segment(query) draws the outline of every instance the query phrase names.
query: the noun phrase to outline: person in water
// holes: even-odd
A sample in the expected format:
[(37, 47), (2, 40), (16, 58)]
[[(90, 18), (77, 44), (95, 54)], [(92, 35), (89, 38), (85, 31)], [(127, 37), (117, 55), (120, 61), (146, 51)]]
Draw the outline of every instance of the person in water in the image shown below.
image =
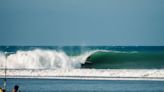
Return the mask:
[(13, 92), (19, 92), (18, 89), (19, 91), (19, 86), (17, 85), (15, 85), (12, 91)]

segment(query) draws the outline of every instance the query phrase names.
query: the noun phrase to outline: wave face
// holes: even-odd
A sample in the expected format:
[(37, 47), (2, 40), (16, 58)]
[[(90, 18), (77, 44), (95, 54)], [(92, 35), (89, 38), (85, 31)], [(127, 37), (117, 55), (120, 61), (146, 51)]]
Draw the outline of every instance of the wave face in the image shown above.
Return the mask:
[(4, 69), (6, 65), (7, 69), (74, 69), (85, 68), (106, 69), (159, 69), (164, 68), (164, 47), (162, 46), (155, 47), (149, 46), (145, 47), (141, 46), (138, 47), (134, 46), (125, 46), (127, 47), (121, 46), (82, 46), (84, 47), (76, 46), (68, 46), (60, 47), (54, 46), (56, 47), (48, 46), (43, 46), (45, 47), (39, 46), (0, 46), (0, 69)]
[(162, 52), (109, 52), (111, 51), (107, 52), (105, 52), (99, 51), (95, 53), (88, 57), (86, 61), (89, 61), (89, 63), (86, 62), (86, 63), (82, 65), (82, 67), (87, 68), (105, 69), (160, 69), (164, 68), (164, 53)]

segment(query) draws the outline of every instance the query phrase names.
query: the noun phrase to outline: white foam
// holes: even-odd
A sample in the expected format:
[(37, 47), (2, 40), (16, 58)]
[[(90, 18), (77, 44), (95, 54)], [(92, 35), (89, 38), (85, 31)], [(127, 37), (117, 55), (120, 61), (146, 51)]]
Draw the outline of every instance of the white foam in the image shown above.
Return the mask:
[(36, 49), (37, 50), (27, 51), (18, 51), (14, 54), (10, 54), (10, 55), (6, 57), (5, 54), (6, 53), (1, 53), (0, 56), (0, 67), (1, 69), (5, 67), (5, 64), (8, 69), (48, 69), (56, 69), (60, 68), (64, 69), (79, 68), (80, 68), (82, 63), (86, 63), (85, 62), (87, 58), (87, 57), (96, 52), (96, 50), (94, 51), (86, 52), (78, 56), (69, 56), (63, 52), (61, 51), (50, 50), (46, 50)]
[[(16, 78), (49, 78), (54, 79), (52, 78), (65, 79), (132, 79), (130, 78), (137, 79), (153, 79), (164, 80), (164, 70), (162, 69), (51, 69), (33, 70), (27, 69), (29, 70), (7, 70), (7, 77)], [(4, 77), (4, 70), (0, 70), (0, 77)]]

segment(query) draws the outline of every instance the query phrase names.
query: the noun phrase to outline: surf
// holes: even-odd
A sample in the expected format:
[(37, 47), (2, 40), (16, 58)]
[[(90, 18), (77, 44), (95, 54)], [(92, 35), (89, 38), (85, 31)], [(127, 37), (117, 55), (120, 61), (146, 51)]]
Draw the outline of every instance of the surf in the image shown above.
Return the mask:
[(20, 50), (15, 53), (14, 53), (7, 55), (5, 53), (1, 52), (0, 57), (0, 67), (3, 68), (5, 67), (5, 63), (8, 69), (68, 69), (81, 68), (81, 64), (83, 64), (85, 63), (87, 58), (92, 54), (96, 52), (97, 51), (92, 51), (86, 52), (80, 55), (76, 56), (70, 56), (68, 55), (64, 52), (63, 51), (49, 50), (36, 49), (34, 50), (24, 51), (20, 51)]
[(36, 48), (38, 49), (26, 50), (18, 50), (15, 52), (0, 52), (0, 69), (4, 69), (5, 65), (8, 69), (89, 69), (138, 69), (163, 69), (164, 67), (164, 52), (154, 52), (136, 51), (122, 51), (102, 50), (97, 50), (99, 49), (91, 50), (87, 50), (78, 54), (73, 55), (69, 54), (62, 50), (58, 50), (52, 49), (54, 50), (46, 49), (42, 49)]
[(10, 78), (65, 78), (74, 78), (91, 79), (89, 78), (96, 79), (102, 79), (121, 78), (125, 78), (129, 79), (130, 77), (137, 78), (147, 78), (160, 79), (164, 77), (164, 50), (160, 48), (156, 47), (105, 47), (101, 47), (97, 46), (99, 47), (83, 47), (83, 49), (80, 47), (61, 47), (59, 50), (58, 47), (6, 47), (0, 48), (0, 76), (4, 78), (4, 70), (6, 65), (7, 71), (7, 77)]

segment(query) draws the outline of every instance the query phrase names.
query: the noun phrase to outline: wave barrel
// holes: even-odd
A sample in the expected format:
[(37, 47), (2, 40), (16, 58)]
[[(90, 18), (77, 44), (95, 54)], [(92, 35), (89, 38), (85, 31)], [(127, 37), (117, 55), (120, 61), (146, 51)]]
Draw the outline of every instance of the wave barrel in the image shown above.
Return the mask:
[(162, 52), (150, 52), (152, 53), (148, 52), (103, 52), (99, 51), (101, 52), (97, 52), (88, 57), (85, 63), (86, 64), (82, 64), (82, 68), (86, 68), (103, 69), (163, 69), (164, 67), (164, 53)]

